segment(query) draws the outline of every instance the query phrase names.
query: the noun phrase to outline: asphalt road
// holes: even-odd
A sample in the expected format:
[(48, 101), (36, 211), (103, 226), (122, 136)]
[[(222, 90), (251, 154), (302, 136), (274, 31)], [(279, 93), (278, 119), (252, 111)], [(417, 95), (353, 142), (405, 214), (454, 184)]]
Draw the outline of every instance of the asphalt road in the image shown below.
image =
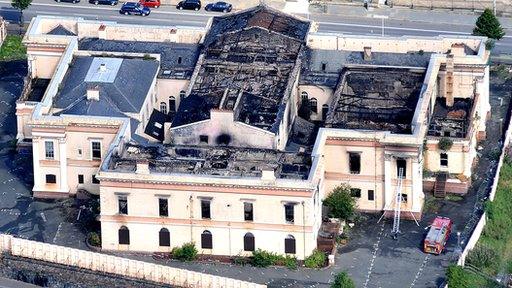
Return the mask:
[[(147, 17), (133, 16), (126, 16), (118, 13), (119, 5), (115, 7), (89, 4), (86, 0), (76, 4), (66, 3), (57, 3), (51, 0), (34, 0), (29, 8), (24, 13), (24, 20), (29, 22), (32, 17), (38, 15), (69, 16), (82, 17), (86, 19), (95, 19), (113, 21), (120, 23), (155, 25), (204, 27), (210, 17), (219, 14), (203, 11), (177, 11), (174, 6), (162, 7), (158, 9), (152, 9), (152, 13)], [(434, 19), (419, 19), (414, 21), (390, 19), (385, 20), (384, 35), (391, 36), (413, 35), (418, 36), (434, 36), (442, 34), (453, 35), (470, 35), (474, 24), (448, 25), (444, 23), (439, 23)], [(319, 23), (319, 32), (326, 32), (367, 35), (382, 35), (382, 20), (370, 17), (349, 15), (335, 15), (311, 13), (305, 16)], [(11, 21), (18, 21), (20, 14), (10, 6), (11, 1), (0, 0), (0, 15)], [(496, 44), (495, 53), (512, 53), (512, 36), (507, 36)]]

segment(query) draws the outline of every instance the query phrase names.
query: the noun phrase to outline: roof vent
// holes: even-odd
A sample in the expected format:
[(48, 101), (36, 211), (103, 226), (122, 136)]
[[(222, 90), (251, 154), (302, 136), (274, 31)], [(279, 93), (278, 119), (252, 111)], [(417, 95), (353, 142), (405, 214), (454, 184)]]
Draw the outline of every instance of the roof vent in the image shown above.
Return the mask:
[(371, 61), (372, 59), (371, 47), (364, 47), (364, 54), (363, 54), (365, 62), (366, 61)]
[(99, 101), (99, 88), (96, 86), (95, 86), (87, 89), (87, 100), (92, 101)]
[(98, 68), (100, 72), (106, 72), (107, 70), (107, 68), (105, 63), (101, 63), (99, 66), (99, 68)]

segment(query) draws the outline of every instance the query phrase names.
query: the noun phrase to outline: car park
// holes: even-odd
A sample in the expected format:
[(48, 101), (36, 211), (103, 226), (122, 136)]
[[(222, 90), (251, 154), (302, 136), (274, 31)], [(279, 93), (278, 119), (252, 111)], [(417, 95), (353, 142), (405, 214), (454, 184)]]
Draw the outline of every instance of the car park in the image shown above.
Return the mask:
[(89, 0), (89, 3), (97, 5), (109, 5), (114, 6), (118, 4), (118, 0)]
[(80, 0), (54, 0), (59, 3), (62, 2), (66, 2), (75, 4), (80, 2)]
[(120, 10), (120, 14), (129, 15), (134, 15), (147, 16), (151, 13), (149, 8), (144, 6), (137, 2), (127, 2), (122, 5), (122, 6)]
[(162, 5), (161, 4), (160, 0), (140, 0), (139, 3), (145, 7), (152, 8), (158, 8)]
[(184, 0), (180, 2), (179, 2), (176, 7), (180, 10), (194, 10), (196, 11), (200, 10), (201, 6), (201, 1), (199, 0)]
[(210, 3), (205, 6), (205, 10), (207, 11), (224, 12), (224, 13), (231, 12), (232, 8), (232, 4), (227, 3), (222, 1), (217, 1), (219, 2), (211, 3)]

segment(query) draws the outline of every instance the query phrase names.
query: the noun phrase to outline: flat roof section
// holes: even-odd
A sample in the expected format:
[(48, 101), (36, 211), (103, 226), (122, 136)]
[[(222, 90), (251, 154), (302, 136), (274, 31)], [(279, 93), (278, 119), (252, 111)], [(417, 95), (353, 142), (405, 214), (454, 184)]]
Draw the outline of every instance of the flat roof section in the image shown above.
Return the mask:
[(344, 70), (341, 75), (341, 79), (336, 89), (326, 121), (326, 127), (351, 129), (386, 131), (394, 133), (407, 134), (411, 133), (411, 123), (417, 104), (424, 79), (426, 73), (409, 69), (389, 68), (350, 68)]

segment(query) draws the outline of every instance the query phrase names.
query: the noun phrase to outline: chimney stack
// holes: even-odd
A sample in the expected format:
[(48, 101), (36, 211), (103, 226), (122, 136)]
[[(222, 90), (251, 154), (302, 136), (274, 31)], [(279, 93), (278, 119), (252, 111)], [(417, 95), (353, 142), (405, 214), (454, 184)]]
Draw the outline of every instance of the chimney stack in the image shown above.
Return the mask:
[(87, 90), (87, 100), (92, 101), (99, 101), (99, 87), (97, 86), (93, 86), (95, 87), (89, 87)]
[(364, 52), (363, 56), (365, 61), (371, 61), (372, 59), (371, 47), (367, 47), (369, 46), (365, 47), (364, 48)]
[(149, 165), (149, 161), (146, 159), (141, 159), (136, 162), (136, 174), (150, 174)]

